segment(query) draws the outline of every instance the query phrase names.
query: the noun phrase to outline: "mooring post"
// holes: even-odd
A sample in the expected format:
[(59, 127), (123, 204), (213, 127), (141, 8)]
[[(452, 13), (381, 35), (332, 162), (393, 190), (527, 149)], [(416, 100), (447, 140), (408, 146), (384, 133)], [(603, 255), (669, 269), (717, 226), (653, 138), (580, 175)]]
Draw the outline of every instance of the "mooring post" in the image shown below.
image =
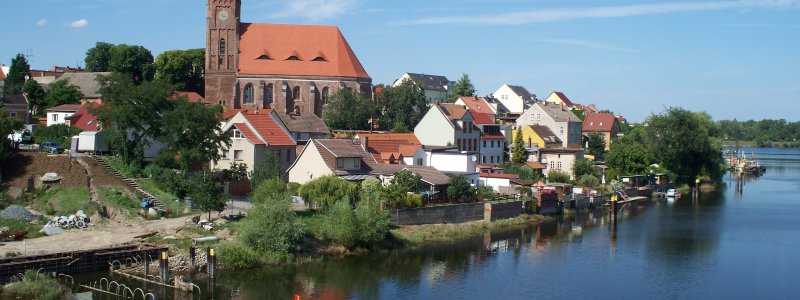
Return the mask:
[(167, 251), (163, 251), (161, 254), (160, 261), (160, 270), (162, 281), (166, 282), (168, 281), (169, 273), (169, 262), (168, 260), (169, 256)]
[(146, 278), (146, 280), (149, 276), (149, 270), (150, 258), (147, 251), (144, 251), (143, 256), (143, 268), (144, 278)]
[(213, 279), (214, 277), (215, 279), (216, 271), (216, 256), (215, 249), (211, 247), (207, 247), (207, 263), (208, 277)]
[(191, 246), (189, 250), (190, 262), (190, 272), (194, 272), (196, 264), (196, 248), (195, 246)]
[(610, 202), (610, 206), (611, 210), (610, 219), (611, 223), (613, 224), (617, 222), (617, 212), (618, 208), (617, 201), (617, 195), (615, 194), (611, 196)]

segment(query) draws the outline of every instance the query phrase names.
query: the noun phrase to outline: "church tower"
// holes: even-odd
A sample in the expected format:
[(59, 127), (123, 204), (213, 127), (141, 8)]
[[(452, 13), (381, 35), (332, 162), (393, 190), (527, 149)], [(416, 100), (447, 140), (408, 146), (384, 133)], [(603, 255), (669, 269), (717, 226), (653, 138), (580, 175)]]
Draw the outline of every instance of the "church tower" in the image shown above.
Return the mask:
[(238, 61), (240, 33), (241, 0), (208, 0), (207, 15), (206, 42), (205, 83), (205, 98), (212, 103), (217, 103), (226, 108), (239, 108), (235, 90), (236, 79), (238, 70)]

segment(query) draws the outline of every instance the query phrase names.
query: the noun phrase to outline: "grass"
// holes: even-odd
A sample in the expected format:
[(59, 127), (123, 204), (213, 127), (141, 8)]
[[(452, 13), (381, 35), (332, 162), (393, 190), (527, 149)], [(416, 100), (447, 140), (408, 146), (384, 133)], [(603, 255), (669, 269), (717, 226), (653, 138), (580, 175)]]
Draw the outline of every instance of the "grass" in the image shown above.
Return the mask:
[(98, 200), (103, 203), (111, 206), (119, 210), (127, 211), (131, 215), (135, 216), (140, 207), (139, 202), (125, 195), (122, 189), (109, 187), (100, 187), (98, 190)]
[(9, 296), (25, 299), (54, 300), (64, 299), (69, 289), (60, 284), (55, 279), (32, 270), (25, 271), (25, 276), (22, 281), (5, 286), (3, 293)]
[(66, 188), (59, 187), (49, 189), (43, 193), (38, 194), (34, 201), (33, 208), (48, 215), (67, 215), (74, 214), (79, 210), (83, 210), (87, 215), (91, 215), (93, 212), (98, 211), (98, 205), (90, 203), (90, 193), (88, 187), (76, 187)]
[(41, 228), (42, 224), (41, 220), (37, 220), (33, 222), (30, 222), (25, 220), (0, 218), (0, 227), (8, 227), (10, 231), (23, 230), (27, 230), (28, 234), (24, 237), (30, 239), (40, 237), (46, 235), (43, 233), (38, 232)]
[(321, 232), (324, 222), (323, 214), (317, 211), (311, 210), (302, 211), (296, 212), (299, 219), (303, 224), (307, 232), (318, 238), (322, 236)]
[(111, 167), (112, 167), (128, 178), (134, 178), (138, 177), (140, 170), (135, 170), (128, 165), (124, 163), (124, 162), (120, 156), (104, 156), (103, 159), (107, 161)]
[(176, 216), (182, 215), (185, 210), (185, 203), (177, 201), (177, 197), (170, 193), (160, 189), (151, 178), (137, 180), (142, 189), (143, 189), (154, 196), (161, 201), (162, 204), (167, 208)]
[(479, 235), (491, 230), (507, 227), (535, 223), (540, 223), (545, 221), (549, 218), (539, 215), (524, 215), (519, 217), (491, 222), (480, 221), (456, 224), (432, 224), (424, 225), (406, 226), (396, 229), (390, 231), (392, 235), (411, 246), (418, 246), (428, 242), (449, 242), (463, 239)]

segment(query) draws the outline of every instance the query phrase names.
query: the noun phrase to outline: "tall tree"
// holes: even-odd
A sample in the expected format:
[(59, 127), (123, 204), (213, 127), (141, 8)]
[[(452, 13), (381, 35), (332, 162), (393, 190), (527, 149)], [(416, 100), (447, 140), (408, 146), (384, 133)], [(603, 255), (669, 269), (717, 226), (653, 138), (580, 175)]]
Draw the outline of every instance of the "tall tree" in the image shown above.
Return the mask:
[(258, 187), (262, 185), (262, 183), (270, 179), (277, 178), (284, 180), (285, 176), (281, 169), (281, 164), (278, 155), (272, 151), (267, 151), (255, 166), (251, 178), (251, 187)]
[(68, 80), (58, 80), (50, 84), (46, 95), (44, 101), (47, 105), (47, 108), (53, 107), (64, 104), (77, 104), (84, 96), (78, 87), (70, 84)]
[(391, 181), (392, 184), (395, 184), (402, 188), (403, 191), (408, 192), (415, 192), (419, 191), (422, 186), (422, 180), (420, 175), (411, 172), (407, 170), (402, 170), (395, 173), (394, 177)]
[(588, 135), (588, 152), (598, 158), (603, 158), (606, 152), (605, 145), (605, 139), (603, 135), (597, 132), (593, 132)]
[(208, 213), (208, 218), (210, 221), (210, 215), (211, 211), (220, 212), (224, 210), (227, 197), (224, 192), (222, 184), (217, 179), (217, 174), (210, 172), (203, 172), (192, 177), (190, 183), (190, 188), (188, 192), (188, 196), (191, 197), (193, 202), (197, 204), (201, 211)]
[(114, 46), (113, 44), (102, 42), (98, 42), (94, 47), (87, 50), (86, 56), (84, 61), (86, 66), (87, 71), (94, 72), (106, 72), (110, 71), (110, 64), (111, 50)]
[[(605, 155), (605, 162), (609, 169), (609, 174), (616, 175), (638, 175), (645, 174), (651, 163), (648, 151), (644, 144), (630, 139), (627, 136), (613, 144), (612, 143), (610, 151)], [(617, 177), (615, 176), (607, 176), (610, 177)]]
[(116, 73), (108, 76), (103, 76), (98, 78), (102, 86), (100, 91), (104, 99), (104, 104), (93, 111), (105, 126), (105, 130), (109, 132), (109, 138), (126, 163), (141, 168), (143, 161), (143, 149), (153, 141), (157, 140), (163, 133), (165, 118), (162, 117), (165, 113), (174, 109), (174, 103), (168, 99), (173, 95), (172, 87), (162, 82), (144, 82), (137, 86), (129, 75)]
[(131, 75), (135, 83), (152, 80), (155, 72), (153, 55), (150, 51), (142, 46), (120, 44), (111, 48), (109, 52), (109, 71)]
[(8, 74), (6, 74), (6, 78), (4, 84), (4, 94), (20, 95), (23, 91), (23, 86), (26, 80), (26, 76), (30, 77), (30, 67), (26, 58), (26, 57), (21, 54), (17, 54), (12, 60)]
[(450, 184), (447, 188), (446, 192), (449, 200), (455, 202), (470, 202), (475, 199), (476, 194), (474, 189), (467, 180), (465, 176), (461, 174), (449, 174), (450, 180)]
[[(23, 124), (16, 118), (10, 117), (6, 112), (4, 107), (0, 106), (0, 137), (6, 137), (14, 131), (21, 129)], [(5, 161), (11, 154), (11, 144), (7, 142), (2, 142), (4, 143), (0, 143), (0, 167), (4, 166)], [(0, 174), (0, 179), (2, 179), (2, 174)], [(4, 168), (0, 168), (1, 171)]]
[(323, 118), (325, 122), (331, 129), (346, 130), (368, 130), (369, 126), (368, 122), (373, 111), (373, 104), (371, 100), (366, 98), (360, 93), (347, 88), (343, 88), (332, 94), (324, 108)]
[(448, 97), (448, 102), (455, 102), (459, 97), (464, 96), (475, 96), (476, 90), (468, 74), (464, 73), (460, 78), (455, 84), (452, 91)]
[(190, 49), (188, 50), (174, 50), (163, 52), (157, 56), (154, 63), (155, 67), (155, 79), (165, 81), (171, 84), (179, 91), (190, 91), (204, 94), (204, 81), (203, 77), (205, 58), (205, 49)]
[(167, 150), (171, 157), (176, 157), (181, 168), (187, 169), (192, 162), (199, 162), (218, 161), (221, 157), (221, 149), (227, 148), (230, 143), (230, 136), (218, 130), (218, 123), (222, 118), (222, 107), (217, 105), (209, 106), (199, 103), (188, 102), (184, 97), (180, 97), (175, 100), (175, 109), (163, 114), (164, 126), (163, 134), (160, 139), (170, 146)]
[(516, 132), (513, 145), (512, 152), (512, 163), (516, 165), (520, 165), (524, 164), (527, 160), (527, 152), (525, 148), (524, 140), (523, 140), (521, 127), (519, 127)]
[(429, 102), (422, 89), (420, 84), (416, 84), (412, 81), (406, 80), (396, 87), (387, 86), (381, 87), (380, 92), (375, 95), (377, 105), (382, 115), (382, 128), (397, 132), (405, 132), (414, 128), (428, 110)]
[(26, 96), (31, 106), (31, 109), (34, 115), (38, 116), (43, 114), (47, 106), (46, 93), (39, 83), (32, 79), (27, 80), (23, 87), (23, 92)]

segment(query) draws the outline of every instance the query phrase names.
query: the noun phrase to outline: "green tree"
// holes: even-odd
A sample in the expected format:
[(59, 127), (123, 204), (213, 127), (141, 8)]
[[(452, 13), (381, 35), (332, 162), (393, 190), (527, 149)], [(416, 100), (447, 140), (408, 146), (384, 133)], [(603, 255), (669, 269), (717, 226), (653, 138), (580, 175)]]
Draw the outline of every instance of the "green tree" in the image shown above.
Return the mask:
[(668, 108), (663, 114), (653, 115), (647, 119), (648, 126), (647, 130), (650, 139), (648, 144), (659, 162), (666, 168), (676, 175), (676, 182), (695, 185), (694, 179), (700, 175), (705, 174), (716, 179), (721, 178), (722, 172), (722, 161), (721, 144), (718, 139), (720, 131), (707, 113), (696, 113), (680, 108)]
[(204, 163), (210, 161), (218, 162), (221, 157), (221, 150), (230, 146), (230, 135), (219, 130), (218, 120), (222, 120), (222, 107), (218, 105), (208, 106), (201, 103), (188, 102), (183, 96), (173, 101), (174, 109), (163, 113), (163, 133), (160, 137), (161, 141), (169, 145), (165, 151), (178, 160), (178, 165), (184, 170), (188, 169), (191, 163)]
[(18, 95), (23, 92), (23, 86), (26, 80), (26, 76), (30, 76), (30, 66), (25, 56), (18, 54), (12, 59), (8, 74), (5, 74), (6, 78), (4, 82), (4, 94)]
[(594, 167), (594, 161), (586, 159), (576, 160), (573, 165), (573, 174), (574, 178), (579, 178), (585, 175), (592, 175), (596, 177), (600, 177), (599, 170)]
[(261, 251), (280, 253), (288, 253), (295, 248), (304, 235), (304, 227), (291, 207), (291, 202), (287, 194), (277, 194), (272, 192), (269, 187), (258, 186), (253, 194), (253, 199), (257, 204), (248, 211), (248, 216), (241, 226), (238, 239), (247, 245)]
[(44, 100), (47, 104), (47, 108), (55, 107), (64, 104), (77, 104), (84, 96), (78, 87), (71, 85), (67, 79), (62, 80), (58, 80), (50, 84)]
[(331, 239), (344, 246), (350, 248), (359, 245), (369, 246), (373, 243), (378, 242), (384, 239), (389, 230), (390, 221), (390, 217), (387, 211), (381, 210), (378, 201), (360, 201), (354, 211), (348, 199), (344, 198), (333, 205), (324, 215), (324, 219), (322, 232), (325, 237)]
[(374, 177), (370, 177), (361, 182), (361, 186), (359, 190), (359, 195), (360, 201), (380, 201), (380, 195), (383, 189), (382, 184), (380, 180)]
[(611, 149), (607, 154), (605, 158), (606, 165), (613, 174), (624, 175), (638, 175), (645, 174), (651, 163), (649, 158), (648, 149), (641, 143), (634, 141), (630, 141), (627, 136), (611, 145)]
[(401, 206), (404, 202), (407, 196), (407, 192), (403, 190), (403, 188), (398, 185), (394, 184), (390, 184), (380, 190), (379, 197), (380, 202), (383, 203), (386, 207), (393, 208), (397, 208)]
[(69, 148), (72, 136), (78, 135), (81, 131), (80, 128), (68, 126), (64, 124), (56, 124), (49, 126), (37, 126), (30, 135), (33, 141), (40, 144), (45, 141), (53, 141), (65, 148)]
[(259, 186), (265, 181), (272, 178), (278, 178), (285, 181), (285, 177), (281, 169), (281, 164), (277, 155), (274, 151), (267, 151), (260, 160), (254, 167), (251, 178), (251, 186), (255, 187)]
[(547, 181), (550, 183), (568, 183), (572, 180), (570, 180), (570, 175), (564, 172), (557, 170), (550, 170), (547, 174)]
[(579, 178), (577, 182), (580, 186), (585, 187), (592, 189), (596, 188), (600, 184), (600, 180), (596, 176), (589, 174), (585, 174)]
[[(14, 131), (22, 129), (23, 125), (19, 119), (10, 117), (6, 112), (4, 107), (0, 106), (0, 137), (6, 137)], [(6, 142), (0, 144), (0, 166), (3, 166), (6, 160), (10, 157), (12, 153), (11, 144)], [(0, 172), (0, 180), (2, 179), (2, 175)]]
[(308, 182), (300, 187), (300, 194), (309, 206), (318, 208), (323, 211), (325, 211), (338, 201), (342, 199), (347, 199), (353, 203), (356, 187), (343, 179), (333, 175), (326, 175)]
[(227, 195), (224, 193), (222, 184), (218, 179), (217, 174), (212, 172), (202, 172), (202, 173), (195, 175), (191, 178), (190, 185), (191, 188), (188, 191), (188, 196), (191, 197), (192, 201), (197, 204), (201, 211), (208, 213), (209, 219), (211, 211), (221, 212), (224, 210), (227, 199)]
[(522, 132), (521, 127), (518, 127), (515, 135), (514, 140), (512, 151), (512, 163), (516, 165), (520, 165), (524, 164), (527, 160), (527, 152), (525, 148), (525, 144), (522, 136)]
[(373, 104), (371, 100), (366, 98), (360, 93), (344, 87), (329, 97), (328, 102), (324, 108), (323, 118), (325, 122), (331, 129), (340, 130), (366, 130), (370, 129), (368, 121), (372, 115), (373, 109)]
[(605, 140), (604, 135), (596, 132), (593, 132), (588, 135), (588, 149), (589, 153), (593, 155), (597, 158), (603, 158), (606, 152), (605, 145)]
[(408, 192), (416, 193), (421, 189), (423, 185), (422, 180), (420, 175), (412, 173), (411, 171), (406, 170), (402, 170), (395, 173), (391, 183), (399, 186), (403, 191)]
[(428, 110), (429, 102), (422, 89), (420, 84), (410, 80), (406, 80), (396, 87), (388, 86), (382, 86), (379, 93), (375, 94), (376, 104), (382, 116), (382, 124), (384, 129), (391, 130), (395, 132), (406, 132), (415, 127)]
[(94, 47), (87, 50), (86, 56), (84, 61), (86, 66), (87, 71), (94, 72), (106, 72), (110, 71), (111, 50), (114, 46), (113, 44), (102, 42), (98, 42)]
[(204, 94), (204, 76), (203, 76), (205, 60), (205, 49), (190, 49), (188, 50), (176, 50), (166, 51), (158, 55), (154, 61), (155, 71), (155, 79), (164, 81), (174, 86), (177, 91), (189, 91), (196, 92), (202, 95)]
[(464, 96), (475, 96), (476, 90), (468, 74), (464, 73), (460, 78), (455, 84), (452, 91), (448, 96), (448, 102), (455, 102), (459, 97)]
[(47, 107), (46, 93), (39, 83), (32, 79), (27, 80), (23, 87), (23, 92), (27, 97), (31, 107), (34, 116), (39, 116), (44, 115), (44, 112)]
[(470, 184), (467, 180), (465, 176), (461, 174), (449, 174), (450, 180), (450, 184), (447, 188), (446, 192), (449, 200), (453, 202), (457, 202), (461, 203), (473, 201), (476, 195), (475, 190)]
[(148, 145), (162, 136), (166, 120), (162, 117), (165, 113), (174, 109), (175, 105), (173, 101), (169, 100), (173, 94), (171, 86), (161, 82), (144, 82), (137, 85), (130, 76), (122, 74), (114, 74), (107, 76), (101, 76), (97, 79), (102, 83), (100, 92), (103, 96), (104, 105), (91, 110), (105, 126), (104, 130), (109, 133), (109, 141), (120, 155), (124, 162), (132, 167), (141, 168), (143, 163), (143, 149)]

